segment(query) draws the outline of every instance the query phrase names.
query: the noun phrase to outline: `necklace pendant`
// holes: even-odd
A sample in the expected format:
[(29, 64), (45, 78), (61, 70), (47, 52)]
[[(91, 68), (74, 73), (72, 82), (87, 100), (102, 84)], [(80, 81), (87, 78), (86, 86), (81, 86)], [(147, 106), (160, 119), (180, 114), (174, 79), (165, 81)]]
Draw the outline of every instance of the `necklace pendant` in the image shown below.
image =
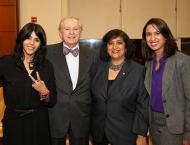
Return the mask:
[(114, 71), (118, 71), (121, 70), (122, 67), (124, 63), (123, 61), (121, 64), (117, 65), (115, 65), (110, 62), (109, 67), (110, 69)]

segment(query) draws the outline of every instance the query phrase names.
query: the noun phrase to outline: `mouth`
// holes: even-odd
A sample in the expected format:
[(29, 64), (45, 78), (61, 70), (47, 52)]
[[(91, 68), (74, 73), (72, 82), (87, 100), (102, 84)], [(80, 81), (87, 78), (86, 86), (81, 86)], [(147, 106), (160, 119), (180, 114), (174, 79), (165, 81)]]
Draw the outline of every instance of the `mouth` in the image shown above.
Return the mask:
[(121, 51), (119, 50), (112, 50), (112, 53), (115, 54), (119, 53)]
[(150, 46), (154, 47), (158, 45), (158, 42), (150, 42)]
[(26, 48), (30, 51), (33, 51), (35, 48), (33, 46), (29, 46)]
[(73, 36), (69, 36), (68, 39), (75, 39), (77, 37)]

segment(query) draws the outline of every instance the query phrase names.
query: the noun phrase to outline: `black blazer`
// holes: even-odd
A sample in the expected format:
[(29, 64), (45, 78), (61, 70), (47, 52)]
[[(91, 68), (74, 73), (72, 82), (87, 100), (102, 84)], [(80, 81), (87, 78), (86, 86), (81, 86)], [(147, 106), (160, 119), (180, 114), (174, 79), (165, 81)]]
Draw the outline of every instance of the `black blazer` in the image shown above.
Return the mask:
[(79, 74), (76, 88), (73, 91), (72, 87), (72, 83), (69, 72), (65, 56), (63, 53), (63, 42), (47, 46), (47, 57), (52, 63), (54, 67), (56, 82), (58, 96), (57, 103), (52, 109), (49, 109), (50, 119), (50, 123), (51, 133), (52, 137), (61, 138), (65, 136), (69, 127), (69, 123), (71, 123), (72, 131), (76, 137), (85, 137), (89, 134), (89, 129), (91, 106), (90, 82), (93, 74), (93, 66), (95, 66), (97, 53), (96, 55), (95, 50), (79, 45), (80, 49), (79, 50)]
[(99, 68), (96, 75), (93, 80), (92, 85), (93, 102), (92, 115), (92, 129), (93, 139), (96, 141), (101, 141), (104, 135), (106, 135), (111, 144), (118, 145), (127, 145), (125, 144), (135, 145), (136, 138), (136, 134), (142, 135), (146, 135), (148, 126), (148, 94), (145, 88), (144, 83), (144, 67), (131, 60), (127, 60), (124, 64), (121, 70), (108, 90), (108, 75), (109, 63), (102, 63)]

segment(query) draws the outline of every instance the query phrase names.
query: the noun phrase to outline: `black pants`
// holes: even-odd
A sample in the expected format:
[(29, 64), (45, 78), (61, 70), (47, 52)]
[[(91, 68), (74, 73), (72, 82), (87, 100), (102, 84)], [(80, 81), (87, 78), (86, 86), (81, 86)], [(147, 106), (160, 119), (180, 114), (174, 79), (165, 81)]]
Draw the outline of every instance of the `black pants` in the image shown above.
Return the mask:
[[(71, 126), (68, 131), (69, 145), (89, 145), (89, 138), (88, 136), (81, 138), (79, 138), (75, 137), (72, 131)], [(61, 138), (52, 138), (52, 145), (66, 145), (67, 134), (65, 137)]]
[(104, 134), (104, 139), (103, 137), (102, 141), (99, 141), (93, 140), (93, 145), (106, 145), (110, 144), (106, 136), (106, 134)]

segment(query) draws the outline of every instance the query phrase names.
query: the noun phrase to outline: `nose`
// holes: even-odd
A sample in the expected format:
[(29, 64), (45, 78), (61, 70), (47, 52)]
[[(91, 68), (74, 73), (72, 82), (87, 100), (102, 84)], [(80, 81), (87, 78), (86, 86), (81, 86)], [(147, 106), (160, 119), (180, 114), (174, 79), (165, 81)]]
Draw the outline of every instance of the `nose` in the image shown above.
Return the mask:
[(33, 44), (34, 43), (32, 39), (30, 39), (30, 44)]
[(117, 49), (117, 43), (114, 43), (113, 45), (113, 49)]
[(156, 38), (154, 34), (153, 33), (150, 37), (150, 41), (151, 39), (152, 41), (156, 39), (154, 38)]
[(74, 34), (74, 30), (72, 29), (70, 29), (69, 32), (70, 34)]
[(34, 40), (32, 38), (30, 41), (30, 44), (34, 44)]
[(33, 45), (35, 40), (34, 39), (30, 39), (30, 44)]

